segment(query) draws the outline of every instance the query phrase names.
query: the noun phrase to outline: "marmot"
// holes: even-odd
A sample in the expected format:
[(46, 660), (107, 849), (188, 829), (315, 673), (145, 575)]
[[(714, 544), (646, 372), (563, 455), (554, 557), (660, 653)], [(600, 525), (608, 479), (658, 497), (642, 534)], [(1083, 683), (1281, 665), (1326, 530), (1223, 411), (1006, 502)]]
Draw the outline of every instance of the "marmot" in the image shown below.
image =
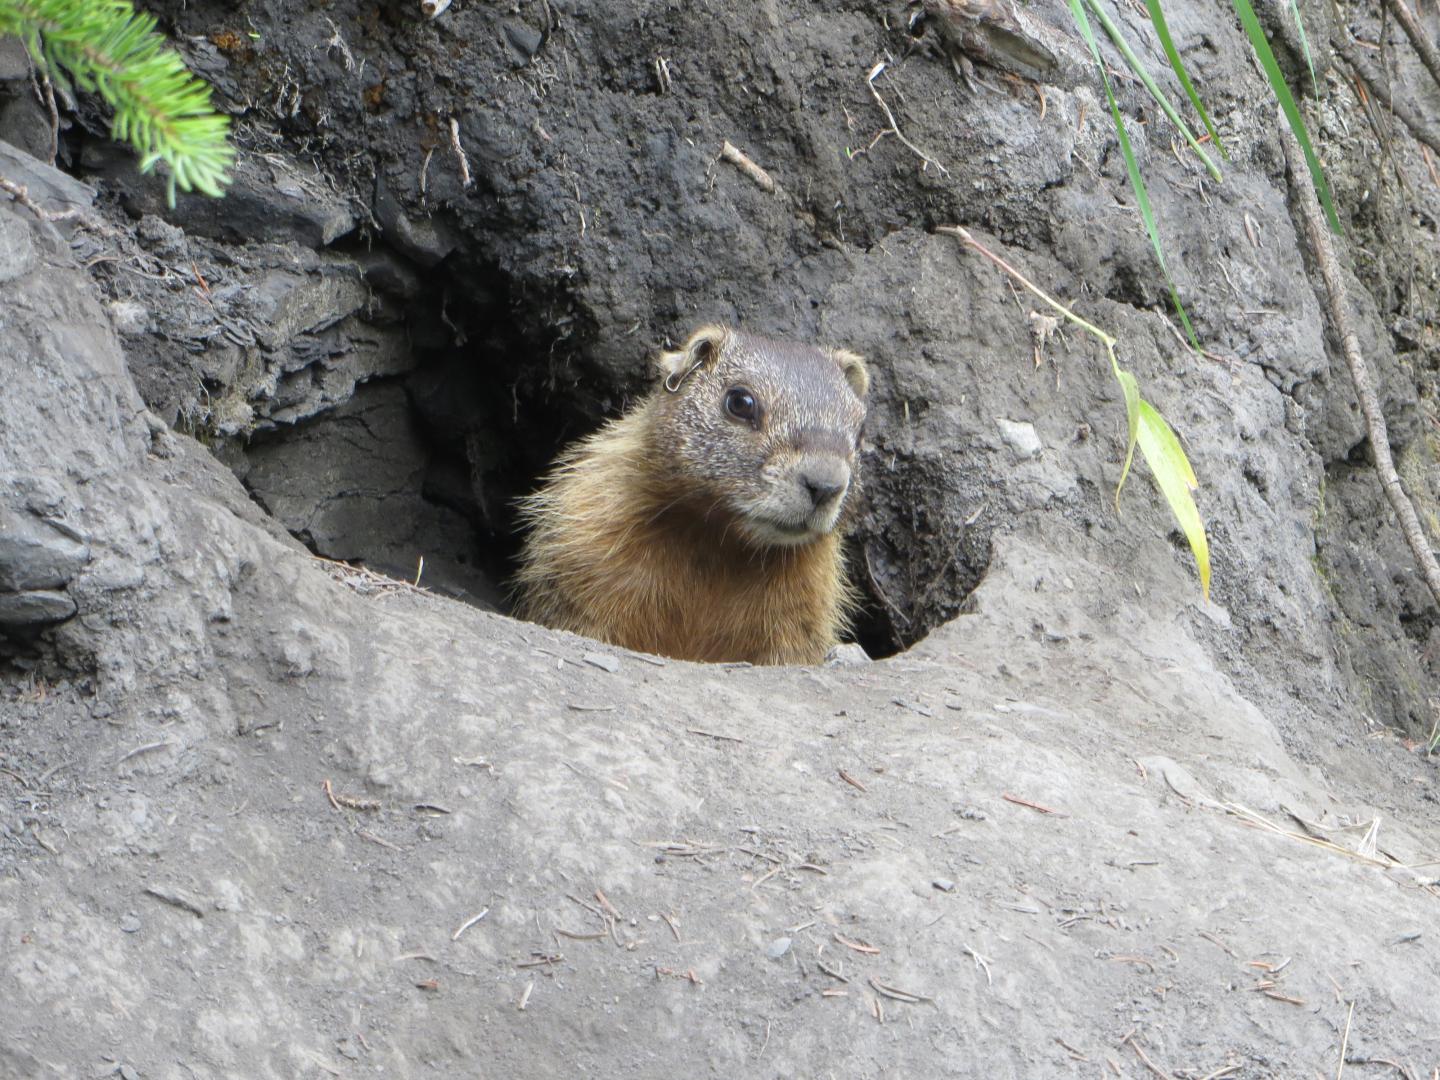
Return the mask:
[(820, 662), (847, 624), (855, 595), (845, 572), (841, 538), (859, 494), (858, 457), (869, 379), (864, 360), (852, 352), (774, 341), (714, 325), (694, 332), (681, 349), (659, 355), (660, 384), (630, 411), (564, 452), (541, 489), (521, 502), (522, 519), (529, 527), (516, 580), (519, 616), (637, 650), (694, 661), (799, 664)]

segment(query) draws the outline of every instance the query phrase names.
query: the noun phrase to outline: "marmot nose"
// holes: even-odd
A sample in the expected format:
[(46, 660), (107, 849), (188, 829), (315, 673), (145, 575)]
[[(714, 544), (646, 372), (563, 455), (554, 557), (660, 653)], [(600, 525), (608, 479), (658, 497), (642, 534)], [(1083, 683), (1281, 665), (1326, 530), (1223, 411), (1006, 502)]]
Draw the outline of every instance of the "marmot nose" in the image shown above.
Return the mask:
[(801, 476), (801, 482), (810, 496), (814, 507), (819, 508), (835, 500), (845, 492), (849, 479), (848, 470), (842, 464), (839, 469), (822, 467), (807, 469)]

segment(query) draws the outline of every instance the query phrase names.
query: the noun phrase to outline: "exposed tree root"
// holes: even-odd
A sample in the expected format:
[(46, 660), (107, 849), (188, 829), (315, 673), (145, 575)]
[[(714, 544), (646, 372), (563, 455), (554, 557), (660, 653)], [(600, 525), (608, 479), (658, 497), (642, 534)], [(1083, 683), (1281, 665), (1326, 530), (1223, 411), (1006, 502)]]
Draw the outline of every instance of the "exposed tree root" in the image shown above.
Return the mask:
[(1431, 74), (1438, 86), (1440, 86), (1440, 53), (1420, 24), (1415, 14), (1403, 0), (1386, 0), (1388, 6), (1395, 15), (1422, 61)]
[(1363, 85), (1366, 90), (1404, 124), (1414, 138), (1440, 153), (1440, 131), (1406, 98), (1392, 92), (1387, 82), (1361, 55), (1358, 47), (1338, 34), (1332, 37), (1332, 45), (1354, 75)]
[(1327, 317), (1341, 343), (1357, 394), (1381, 485), (1398, 518), (1401, 529), (1435, 602), (1440, 606), (1440, 567), (1413, 505), (1402, 486), (1392, 457), (1385, 419), (1367, 365), (1349, 318), (1347, 293), (1328, 228), (1324, 222), (1300, 150), (1282, 116), (1280, 137), (1285, 151), (1291, 189), (1304, 223), (1304, 230), (1325, 284)]

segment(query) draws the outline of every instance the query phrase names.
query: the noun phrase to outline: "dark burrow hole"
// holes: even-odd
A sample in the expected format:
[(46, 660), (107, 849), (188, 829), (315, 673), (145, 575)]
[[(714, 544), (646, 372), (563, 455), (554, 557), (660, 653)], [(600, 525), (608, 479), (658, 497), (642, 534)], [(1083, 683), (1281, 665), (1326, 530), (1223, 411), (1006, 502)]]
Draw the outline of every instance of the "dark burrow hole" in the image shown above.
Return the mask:
[[(405, 374), (362, 382), (347, 402), (319, 416), (255, 434), (241, 452), (225, 455), (256, 501), (319, 555), (364, 566), (492, 610), (509, 611), (508, 587), (522, 537), (516, 525), (516, 501), (534, 488), (560, 449), (619, 413), (650, 388), (650, 340), (637, 332), (633, 366), (620, 380), (586, 362), (587, 329), (560, 298), (525, 294), (497, 268), (453, 258), (428, 275), (405, 317), (417, 365)], [(893, 456), (879, 446), (866, 455), (866, 475), (885, 469), (884, 482), (870, 482), (866, 511), (849, 546), (850, 564), (864, 598), (853, 625), (854, 636), (872, 658), (893, 655), (957, 612), (989, 561), (988, 530), (958, 535), (942, 521), (929, 521), (920, 492), (929, 481), (922, 472), (896, 471)]]

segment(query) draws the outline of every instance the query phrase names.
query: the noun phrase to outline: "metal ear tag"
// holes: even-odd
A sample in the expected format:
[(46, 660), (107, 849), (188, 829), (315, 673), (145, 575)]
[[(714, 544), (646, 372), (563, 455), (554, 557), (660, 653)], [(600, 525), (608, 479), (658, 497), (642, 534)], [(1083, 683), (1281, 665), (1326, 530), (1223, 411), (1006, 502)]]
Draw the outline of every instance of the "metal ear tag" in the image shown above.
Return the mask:
[(672, 393), (678, 392), (689, 377), (704, 364), (703, 358), (698, 360), (688, 369), (677, 377), (676, 373), (671, 373), (665, 380), (663, 384), (666, 391)]

